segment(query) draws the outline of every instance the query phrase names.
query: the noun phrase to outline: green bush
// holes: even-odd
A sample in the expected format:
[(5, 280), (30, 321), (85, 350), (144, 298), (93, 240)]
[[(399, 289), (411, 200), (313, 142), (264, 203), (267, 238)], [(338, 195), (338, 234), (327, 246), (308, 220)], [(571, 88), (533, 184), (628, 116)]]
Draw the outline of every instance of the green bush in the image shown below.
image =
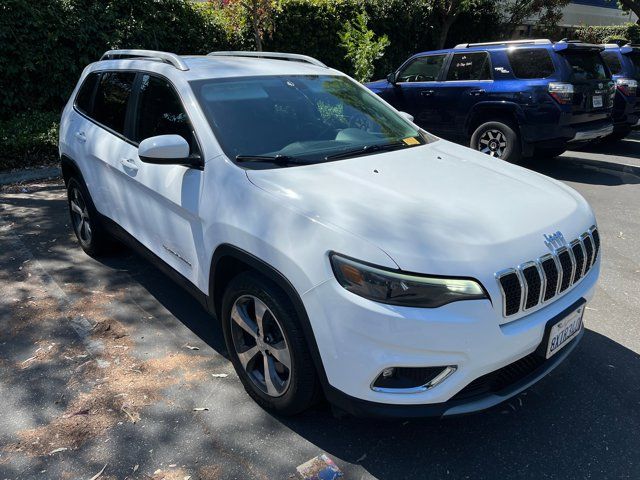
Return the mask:
[(343, 30), (340, 34), (341, 44), (346, 50), (346, 58), (351, 61), (354, 72), (354, 79), (362, 82), (370, 80), (374, 72), (374, 62), (384, 55), (384, 51), (389, 44), (388, 38), (386, 35), (376, 38), (374, 32), (368, 28), (368, 16), (364, 11), (357, 15), (355, 20), (347, 22)]
[(636, 43), (640, 43), (640, 25), (629, 23), (628, 24), (616, 26), (584, 26), (577, 29), (572, 37), (586, 42), (600, 44), (609, 42), (616, 43), (624, 39)]
[(60, 115), (56, 112), (24, 112), (16, 114), (14, 118), (0, 121), (0, 170), (16, 168), (22, 168), (57, 161), (58, 153), (58, 131)]

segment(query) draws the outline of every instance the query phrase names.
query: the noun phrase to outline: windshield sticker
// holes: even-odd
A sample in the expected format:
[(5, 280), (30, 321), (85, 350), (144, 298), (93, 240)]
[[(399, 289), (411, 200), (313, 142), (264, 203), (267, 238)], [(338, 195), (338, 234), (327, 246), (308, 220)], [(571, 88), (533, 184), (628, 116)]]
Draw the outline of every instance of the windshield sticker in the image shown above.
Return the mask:
[(409, 138), (404, 138), (403, 141), (406, 145), (418, 145), (421, 143), (414, 137), (407, 137)]

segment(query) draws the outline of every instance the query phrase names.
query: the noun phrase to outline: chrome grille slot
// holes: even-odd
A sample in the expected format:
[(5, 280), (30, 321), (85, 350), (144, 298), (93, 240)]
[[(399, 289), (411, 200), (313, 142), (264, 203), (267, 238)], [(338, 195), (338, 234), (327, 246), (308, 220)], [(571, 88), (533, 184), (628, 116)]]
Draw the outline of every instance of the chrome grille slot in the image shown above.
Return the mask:
[(573, 262), (573, 257), (566, 248), (558, 253), (558, 259), (559, 259), (562, 271), (562, 280), (560, 286), (559, 293), (563, 292), (570, 286), (572, 282), (574, 265)]
[(532, 308), (540, 302), (540, 294), (542, 290), (542, 279), (536, 263), (524, 267), (521, 271), (526, 288), (526, 295), (524, 309), (526, 310)]
[(547, 301), (556, 295), (558, 288), (560, 277), (558, 266), (554, 257), (549, 255), (545, 258), (541, 259), (541, 265), (546, 281), (546, 287), (544, 292), (543, 301)]
[(584, 278), (596, 262), (599, 253), (600, 243), (599, 233), (594, 225), (585, 233), (565, 246), (554, 249), (552, 253), (544, 255), (534, 261), (526, 262), (517, 267), (504, 270), (496, 274), (502, 296), (503, 316), (510, 316), (522, 311), (526, 311), (546, 302), (551, 301)]
[(518, 275), (515, 270), (509, 270), (504, 272), (499, 276), (498, 280), (502, 290), (504, 300), (504, 307), (503, 311), (505, 316), (513, 315), (519, 311), (520, 309), (522, 294), (522, 285)]
[(574, 278), (573, 283), (578, 282), (583, 275), (585, 267), (585, 254), (584, 249), (582, 244), (579, 240), (575, 240), (571, 245), (572, 250), (576, 265)]
[(582, 238), (583, 243), (585, 248), (586, 258), (585, 267), (585, 271), (585, 276), (590, 269), (593, 263), (594, 259), (594, 248), (592, 239), (589, 234), (584, 234)]

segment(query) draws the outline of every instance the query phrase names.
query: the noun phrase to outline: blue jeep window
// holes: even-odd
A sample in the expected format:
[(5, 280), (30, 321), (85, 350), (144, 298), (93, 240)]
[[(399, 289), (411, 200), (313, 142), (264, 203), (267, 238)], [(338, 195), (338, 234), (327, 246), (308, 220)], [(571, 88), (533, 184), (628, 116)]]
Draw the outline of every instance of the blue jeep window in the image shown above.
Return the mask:
[(553, 74), (555, 70), (550, 56), (547, 50), (542, 48), (533, 49), (531, 48), (518, 48), (508, 51), (508, 56), (514, 76), (521, 79), (527, 79), (546, 78)]
[(433, 81), (437, 80), (443, 65), (446, 55), (433, 55), (420, 57), (415, 59), (399, 73), (397, 80), (399, 82), (420, 82)]
[(463, 81), (486, 80), (490, 80), (491, 76), (489, 56), (487, 52), (473, 52), (471, 53), (458, 53), (453, 56), (446, 80), (449, 81)]
[(572, 81), (601, 80), (605, 80), (608, 78), (606, 68), (599, 52), (593, 51), (581, 51), (577, 52), (568, 52), (563, 55), (571, 68), (572, 74)]
[(622, 73), (622, 65), (620, 60), (618, 56), (615, 52), (610, 51), (606, 51), (601, 53), (602, 56), (606, 64), (609, 68), (612, 74), (616, 75)]

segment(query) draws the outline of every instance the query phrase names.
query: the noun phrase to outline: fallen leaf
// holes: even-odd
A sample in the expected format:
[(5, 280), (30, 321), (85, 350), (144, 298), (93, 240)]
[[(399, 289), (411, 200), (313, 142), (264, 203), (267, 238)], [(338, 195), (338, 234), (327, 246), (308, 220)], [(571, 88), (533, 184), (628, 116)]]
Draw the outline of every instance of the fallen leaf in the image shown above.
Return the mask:
[(50, 452), (49, 451), (49, 455), (53, 455), (53, 454), (68, 450), (68, 448), (66, 447), (62, 447), (55, 449)]
[(361, 457), (356, 460), (356, 463), (358, 463), (364, 460), (365, 458), (366, 460), (367, 455), (365, 452)]
[(95, 475), (93, 477), (92, 476), (90, 480), (95, 480), (100, 477), (106, 468), (107, 464), (105, 464), (101, 470)]
[(190, 344), (186, 344), (185, 347), (191, 350), (200, 350), (199, 347), (188, 345)]

